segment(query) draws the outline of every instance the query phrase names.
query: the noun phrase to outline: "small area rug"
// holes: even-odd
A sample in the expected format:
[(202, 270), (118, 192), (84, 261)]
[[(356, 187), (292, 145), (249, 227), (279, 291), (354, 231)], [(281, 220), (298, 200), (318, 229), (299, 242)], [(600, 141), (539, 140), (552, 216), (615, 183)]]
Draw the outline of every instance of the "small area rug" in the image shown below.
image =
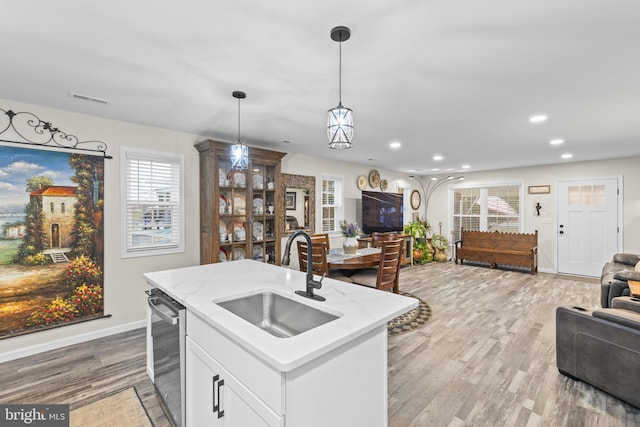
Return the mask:
[(120, 392), (82, 407), (72, 410), (69, 415), (70, 427), (153, 427), (142, 404), (134, 388), (130, 387)]
[(418, 299), (419, 303), (418, 307), (403, 314), (388, 322), (388, 335), (390, 336), (399, 335), (416, 329), (421, 327), (427, 323), (431, 317), (432, 313), (430, 307), (425, 302), (411, 294), (400, 291), (399, 293), (402, 295)]

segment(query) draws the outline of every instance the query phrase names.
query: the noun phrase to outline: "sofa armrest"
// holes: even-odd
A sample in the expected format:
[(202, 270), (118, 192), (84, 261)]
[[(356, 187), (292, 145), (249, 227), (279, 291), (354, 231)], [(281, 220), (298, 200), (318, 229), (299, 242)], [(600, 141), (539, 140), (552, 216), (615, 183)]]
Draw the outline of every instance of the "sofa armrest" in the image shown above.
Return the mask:
[(593, 317), (601, 319), (624, 326), (640, 331), (640, 313), (635, 312), (633, 311), (616, 308), (606, 308), (604, 309), (596, 310), (592, 313)]
[(624, 253), (618, 253), (614, 255), (613, 260), (614, 262), (628, 265), (633, 266), (635, 266), (640, 260), (640, 256), (636, 254)]
[(565, 307), (558, 307), (556, 311), (556, 362), (560, 372), (593, 385), (618, 398), (640, 408), (640, 366), (637, 362), (640, 358), (640, 331), (593, 316), (587, 311), (583, 312)]

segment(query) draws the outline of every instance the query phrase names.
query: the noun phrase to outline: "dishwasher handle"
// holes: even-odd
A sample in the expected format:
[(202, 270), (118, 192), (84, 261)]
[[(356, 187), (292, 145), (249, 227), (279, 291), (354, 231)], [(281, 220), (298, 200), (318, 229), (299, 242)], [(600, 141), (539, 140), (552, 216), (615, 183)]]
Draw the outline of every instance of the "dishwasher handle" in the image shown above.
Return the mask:
[[(157, 296), (151, 296), (147, 298), (147, 302), (152, 311), (156, 314), (163, 320), (167, 323), (171, 325), (176, 325), (178, 322), (178, 313), (175, 308), (165, 302), (164, 298)], [(163, 305), (171, 310), (176, 316), (170, 316), (162, 311), (157, 305)]]

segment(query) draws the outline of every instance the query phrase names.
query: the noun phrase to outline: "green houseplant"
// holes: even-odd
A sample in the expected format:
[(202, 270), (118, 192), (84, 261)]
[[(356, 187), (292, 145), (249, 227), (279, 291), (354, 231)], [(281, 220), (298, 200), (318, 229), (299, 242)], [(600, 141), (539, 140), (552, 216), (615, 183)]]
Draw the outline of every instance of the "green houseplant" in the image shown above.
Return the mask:
[(424, 239), (430, 230), (430, 226), (426, 220), (416, 219), (405, 225), (403, 230), (405, 234), (409, 234), (413, 236), (417, 239)]

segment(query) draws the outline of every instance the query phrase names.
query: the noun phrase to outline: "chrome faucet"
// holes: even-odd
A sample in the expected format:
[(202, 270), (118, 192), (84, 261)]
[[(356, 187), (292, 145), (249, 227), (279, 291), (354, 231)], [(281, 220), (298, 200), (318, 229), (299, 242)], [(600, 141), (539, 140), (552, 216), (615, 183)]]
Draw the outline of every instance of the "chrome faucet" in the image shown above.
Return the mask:
[(305, 231), (299, 230), (290, 235), (288, 239), (284, 250), (284, 254), (281, 263), (284, 265), (290, 265), (290, 247), (295, 238), (301, 235), (304, 237), (307, 243), (307, 264), (306, 287), (306, 291), (295, 291), (296, 294), (318, 301), (325, 301), (324, 297), (314, 294), (314, 289), (320, 289), (322, 286), (322, 281), (325, 277), (324, 273), (319, 281), (315, 281), (313, 277), (312, 266), (312, 241), (309, 235)]

